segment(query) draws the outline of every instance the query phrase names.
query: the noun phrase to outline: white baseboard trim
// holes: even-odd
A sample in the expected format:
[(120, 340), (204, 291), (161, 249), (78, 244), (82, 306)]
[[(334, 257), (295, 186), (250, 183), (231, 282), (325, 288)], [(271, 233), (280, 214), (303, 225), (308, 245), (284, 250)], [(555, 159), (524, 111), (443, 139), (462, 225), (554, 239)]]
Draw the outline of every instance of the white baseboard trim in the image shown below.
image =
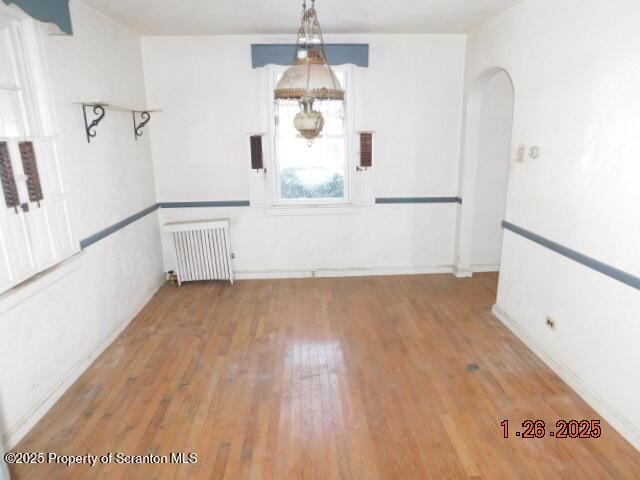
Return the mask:
[(148, 303), (165, 281), (163, 275), (155, 286), (148, 291), (136, 305), (135, 312), (130, 318), (122, 322), (105, 338), (91, 350), (63, 375), (62, 379), (32, 408), (1, 437), (7, 451), (13, 449), (19, 442), (49, 410), (79, 377), (118, 336), (142, 310)]
[(480, 265), (472, 266), (471, 269), (473, 273), (480, 273), (495, 272), (499, 272), (500, 270), (500, 265), (498, 264), (491, 264), (489, 265)]
[(452, 265), (443, 265), (441, 266), (392, 267), (369, 268), (365, 267), (359, 268), (346, 268), (307, 270), (275, 270), (253, 271), (235, 271), (235, 278), (241, 280), (266, 279), (280, 279), (326, 277), (347, 277), (370, 276), (409, 275), (434, 274), (443, 274), (452, 273)]
[(640, 432), (629, 420), (584, 382), (567, 367), (558, 361), (513, 318), (498, 305), (494, 305), (491, 312), (515, 335), (567, 384), (609, 423), (619, 433), (638, 450), (640, 450)]
[(452, 268), (452, 272), (455, 277), (460, 278), (471, 278), (473, 275), (473, 270), (458, 265), (454, 265)]

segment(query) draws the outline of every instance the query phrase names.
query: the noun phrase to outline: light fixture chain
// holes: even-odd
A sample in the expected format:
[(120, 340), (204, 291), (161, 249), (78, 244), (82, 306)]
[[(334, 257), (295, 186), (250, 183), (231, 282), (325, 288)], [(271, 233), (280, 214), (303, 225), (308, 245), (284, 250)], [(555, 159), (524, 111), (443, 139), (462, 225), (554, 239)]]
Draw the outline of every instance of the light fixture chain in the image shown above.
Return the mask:
[(282, 76), (278, 81), (274, 93), (276, 100), (297, 100), (301, 111), (295, 116), (294, 126), (307, 141), (310, 146), (322, 131), (325, 121), (320, 108), (314, 109), (314, 102), (322, 105), (324, 100), (337, 100), (344, 101), (344, 92), (337, 77), (333, 71), (327, 57), (323, 35), (315, 5), (315, 0), (303, 0), (302, 5), (303, 9), (293, 64)]

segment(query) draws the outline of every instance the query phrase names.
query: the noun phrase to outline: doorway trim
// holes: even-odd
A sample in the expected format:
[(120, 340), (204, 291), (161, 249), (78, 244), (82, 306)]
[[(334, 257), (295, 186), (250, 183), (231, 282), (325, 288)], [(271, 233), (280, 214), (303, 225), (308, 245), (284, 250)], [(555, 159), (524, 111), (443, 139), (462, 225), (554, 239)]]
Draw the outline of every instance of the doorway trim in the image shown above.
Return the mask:
[(505, 67), (493, 67), (484, 71), (473, 81), (468, 90), (463, 114), (464, 122), (461, 143), (459, 187), (459, 197), (463, 200), (458, 208), (456, 223), (456, 231), (453, 270), (454, 275), (460, 278), (471, 277), (473, 273), (471, 261), (472, 238), (475, 215), (475, 200), (478, 158), (480, 151), (480, 131), (482, 107), (485, 93), (491, 81), (497, 74), (504, 73), (511, 82), (514, 98), (514, 109), (516, 91), (513, 79)]

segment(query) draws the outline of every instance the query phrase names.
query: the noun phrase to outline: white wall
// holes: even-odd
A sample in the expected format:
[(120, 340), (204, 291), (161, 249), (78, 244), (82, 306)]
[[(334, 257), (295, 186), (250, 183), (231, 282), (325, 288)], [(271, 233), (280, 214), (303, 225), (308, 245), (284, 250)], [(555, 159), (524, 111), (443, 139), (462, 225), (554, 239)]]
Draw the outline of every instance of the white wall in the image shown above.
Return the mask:
[[(8, 448), (12, 447), (45, 412), (97, 355), (135, 315), (157, 289), (162, 279), (162, 269), (157, 214), (153, 213), (85, 250), (81, 256), (62, 269), (67, 275), (0, 315), (0, 433), (4, 434)], [(89, 146), (86, 141), (81, 107), (72, 102), (100, 100), (123, 105), (139, 106), (145, 103), (142, 65), (139, 38), (78, 1), (71, 1), (74, 35), (70, 37), (51, 36), (45, 38), (45, 46), (55, 99), (60, 135), (61, 156), (79, 238), (84, 238), (154, 204), (155, 195), (148, 135), (134, 142), (130, 114), (109, 112), (97, 129), (98, 134)], [(13, 299), (0, 301), (0, 312)], [(39, 280), (28, 288), (38, 287)], [(58, 276), (45, 276), (45, 281)]]
[[(158, 198), (160, 202), (207, 200), (247, 200), (256, 196), (249, 166), (247, 134), (267, 131), (269, 104), (265, 94), (265, 71), (251, 69), (250, 44), (292, 42), (289, 36), (145, 37), (142, 41), (148, 104), (165, 110), (150, 126)], [(375, 168), (367, 174), (376, 176), (369, 204), (376, 197), (457, 196), (457, 187), (464, 62), (464, 36), (396, 35), (332, 37), (329, 42), (366, 42), (370, 44), (370, 68), (355, 70), (355, 130), (375, 130)], [(191, 218), (229, 217), (232, 221), (231, 233), (236, 269), (244, 276), (297, 276), (315, 272), (367, 273), (450, 271), (452, 262), (456, 204), (427, 205), (367, 206), (327, 209), (277, 209), (254, 206), (270, 202), (269, 198), (249, 208), (162, 210), (161, 221)], [(175, 266), (165, 236), (166, 268)]]
[(514, 93), (510, 78), (503, 72), (499, 72), (489, 82), (483, 96), (483, 103), (480, 115), (480, 141), (476, 173), (476, 182), (474, 204), (474, 221), (471, 244), (471, 265), (473, 270), (495, 270), (499, 268), (502, 246), (502, 222), (504, 218), (506, 203), (507, 185), (510, 161), (512, 121)]
[[(513, 166), (510, 178), (506, 217), (510, 222), (639, 277), (640, 199), (640, 138), (637, 133), (640, 114), (640, 65), (636, 59), (640, 46), (640, 4), (634, 0), (603, 1), (599, 0), (528, 0), (470, 33), (467, 45), (466, 83), (468, 92), (481, 72), (493, 67), (504, 67), (510, 74), (515, 85), (514, 144), (540, 145), (542, 157)], [(640, 358), (640, 292), (518, 236), (505, 231), (497, 311), (546, 360), (633, 443), (640, 448)], [(547, 314), (557, 320), (556, 332), (544, 327)]]

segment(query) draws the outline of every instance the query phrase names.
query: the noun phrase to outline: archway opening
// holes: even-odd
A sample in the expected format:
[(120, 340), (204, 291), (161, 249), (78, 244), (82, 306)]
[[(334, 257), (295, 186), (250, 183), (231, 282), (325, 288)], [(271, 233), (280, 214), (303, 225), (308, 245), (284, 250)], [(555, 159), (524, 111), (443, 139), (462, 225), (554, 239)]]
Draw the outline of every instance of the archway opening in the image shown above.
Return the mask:
[(513, 120), (514, 92), (511, 80), (504, 71), (500, 71), (491, 78), (484, 92), (480, 113), (478, 151), (476, 169), (473, 225), (471, 235), (471, 268), (472, 272), (487, 271), (499, 271), (503, 236), (501, 223), (505, 215), (509, 169)]
[(483, 72), (470, 87), (467, 96), (463, 137), (460, 185), (461, 206), (458, 212), (454, 273), (459, 277), (471, 276), (475, 272), (499, 271), (503, 233), (501, 223), (505, 216), (510, 161), (512, 146), (513, 117), (515, 97), (515, 89), (511, 78), (506, 70), (496, 67)]

